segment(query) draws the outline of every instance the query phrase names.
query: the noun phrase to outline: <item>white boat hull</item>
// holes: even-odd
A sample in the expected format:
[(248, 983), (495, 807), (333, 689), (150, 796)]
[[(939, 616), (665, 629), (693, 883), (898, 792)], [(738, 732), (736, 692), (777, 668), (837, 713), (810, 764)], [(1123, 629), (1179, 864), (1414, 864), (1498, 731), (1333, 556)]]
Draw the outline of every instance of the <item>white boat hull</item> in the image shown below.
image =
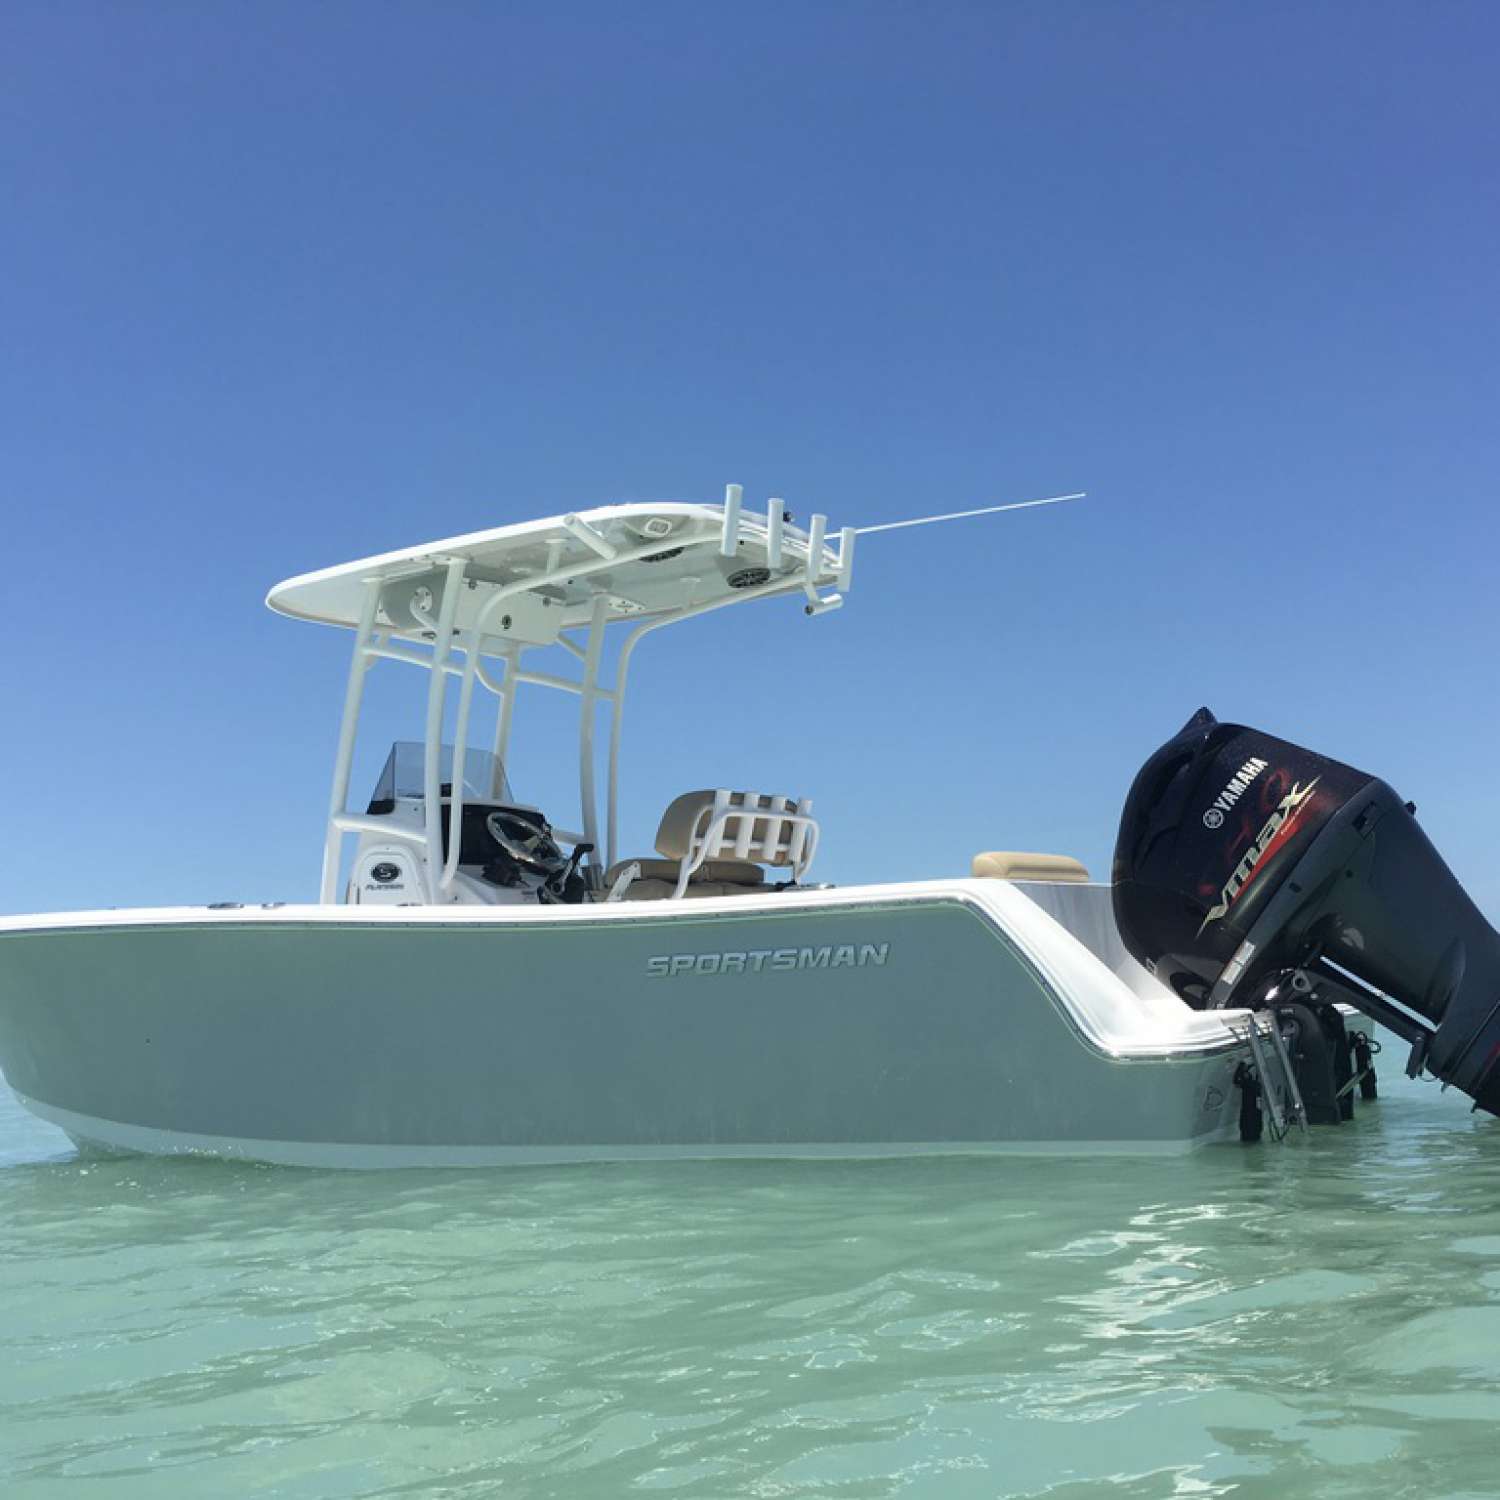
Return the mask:
[(1233, 1136), (1239, 1113), (1233, 1074), (1245, 1051), (1220, 1016), (1193, 1012), (1168, 995), (1140, 994), (1016, 887), (996, 881), (952, 881), (693, 902), (562, 908), (299, 908), (113, 913), (0, 922), (0, 1068), (25, 1105), (80, 1141), (137, 1152), (194, 1152), (303, 1166), (400, 1167), (699, 1157), (852, 1157), (975, 1152), (1173, 1150)]

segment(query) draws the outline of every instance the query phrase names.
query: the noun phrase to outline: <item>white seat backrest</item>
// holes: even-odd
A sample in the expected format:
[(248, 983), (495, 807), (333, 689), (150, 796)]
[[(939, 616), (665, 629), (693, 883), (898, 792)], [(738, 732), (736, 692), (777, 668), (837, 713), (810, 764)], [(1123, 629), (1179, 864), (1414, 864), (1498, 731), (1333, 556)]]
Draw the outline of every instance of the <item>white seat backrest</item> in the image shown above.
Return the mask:
[(792, 869), (798, 879), (811, 864), (818, 842), (818, 825), (811, 815), (811, 801), (778, 795), (719, 789), (688, 793), (675, 799), (664, 814), (657, 836), (657, 849), (664, 857), (684, 860), (685, 873), (695, 869), (707, 859), (735, 859)]
[(701, 845), (705, 858), (738, 858), (774, 866), (799, 866), (802, 862), (811, 826), (806, 799), (800, 803), (784, 796), (717, 790), (710, 805), (700, 810), (695, 820), (693, 835), (694, 854)]

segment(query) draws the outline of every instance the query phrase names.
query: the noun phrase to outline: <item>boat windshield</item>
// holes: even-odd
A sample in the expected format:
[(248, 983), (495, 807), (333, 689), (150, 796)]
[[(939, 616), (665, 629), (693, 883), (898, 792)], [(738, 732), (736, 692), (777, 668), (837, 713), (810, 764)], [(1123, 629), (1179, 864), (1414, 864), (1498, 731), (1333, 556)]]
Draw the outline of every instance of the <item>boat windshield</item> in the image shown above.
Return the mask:
[[(372, 797), (371, 810), (392, 805), (397, 798), (424, 798), (425, 745), (415, 741), (401, 741), (393, 744)], [(469, 747), (462, 758), (462, 786), (465, 799), (512, 804), (514, 799), (500, 760), (490, 751)], [(453, 781), (454, 756), (452, 745), (441, 746), (439, 778), (446, 794)]]

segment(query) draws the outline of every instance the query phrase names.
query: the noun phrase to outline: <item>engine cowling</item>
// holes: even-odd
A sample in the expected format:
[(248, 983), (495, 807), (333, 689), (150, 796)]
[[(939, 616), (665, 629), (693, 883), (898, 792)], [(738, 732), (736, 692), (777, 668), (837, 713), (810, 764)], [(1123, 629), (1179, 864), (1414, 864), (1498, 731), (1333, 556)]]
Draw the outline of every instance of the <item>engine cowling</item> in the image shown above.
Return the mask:
[(1415, 812), (1387, 783), (1361, 770), (1243, 725), (1221, 723), (1205, 708), (1147, 760), (1130, 789), (1123, 812), (1113, 868), (1115, 918), (1127, 949), (1190, 1004), (1202, 1007), (1257, 1006), (1291, 975), (1310, 976), (1414, 1043), (1413, 1062), (1467, 1092), (1484, 1108), (1500, 1114), (1500, 937), (1473, 904), (1416, 821)]

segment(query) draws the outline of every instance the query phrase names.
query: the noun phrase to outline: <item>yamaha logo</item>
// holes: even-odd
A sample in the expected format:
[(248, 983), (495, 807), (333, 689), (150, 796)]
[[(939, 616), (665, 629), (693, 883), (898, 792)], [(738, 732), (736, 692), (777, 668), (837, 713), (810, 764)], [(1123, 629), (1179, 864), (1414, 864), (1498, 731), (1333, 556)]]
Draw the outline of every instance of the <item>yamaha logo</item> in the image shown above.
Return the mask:
[(1268, 766), (1268, 762), (1261, 757), (1252, 757), (1245, 762), (1203, 814), (1203, 823), (1209, 830), (1217, 830), (1225, 824), (1227, 814), (1248, 789), (1250, 785)]

